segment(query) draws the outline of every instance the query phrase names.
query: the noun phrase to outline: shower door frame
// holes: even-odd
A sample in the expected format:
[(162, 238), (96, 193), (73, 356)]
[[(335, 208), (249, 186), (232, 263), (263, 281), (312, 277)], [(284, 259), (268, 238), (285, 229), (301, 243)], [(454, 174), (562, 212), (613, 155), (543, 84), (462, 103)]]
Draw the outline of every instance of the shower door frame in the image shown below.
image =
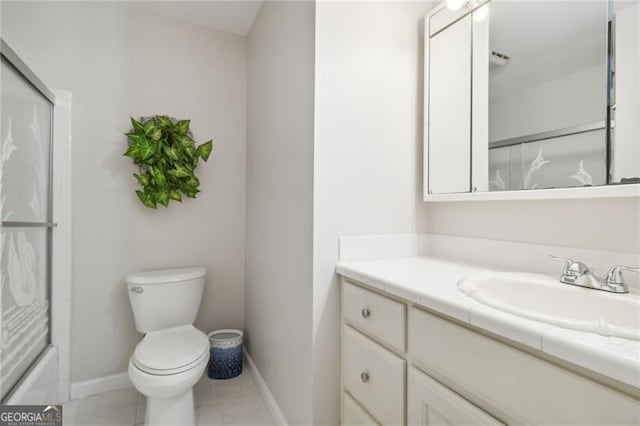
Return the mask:
[(49, 150), (47, 184), (47, 213), (46, 222), (0, 222), (0, 228), (47, 228), (47, 255), (46, 264), (49, 329), (48, 344), (27, 369), (21, 378), (4, 397), (2, 404), (49, 404), (66, 402), (69, 398), (70, 379), (69, 375), (70, 363), (69, 351), (70, 346), (71, 270), (71, 153), (70, 149), (71, 135), (71, 93), (64, 91), (53, 91), (46, 86), (8, 45), (4, 40), (0, 37), (0, 55), (25, 81), (51, 104), (51, 129), (49, 137)]

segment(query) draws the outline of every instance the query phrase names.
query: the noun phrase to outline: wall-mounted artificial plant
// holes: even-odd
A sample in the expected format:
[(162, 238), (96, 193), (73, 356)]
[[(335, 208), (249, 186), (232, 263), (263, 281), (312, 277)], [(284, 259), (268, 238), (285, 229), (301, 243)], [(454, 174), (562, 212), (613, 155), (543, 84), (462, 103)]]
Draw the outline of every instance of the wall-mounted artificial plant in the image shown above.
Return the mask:
[(194, 172), (200, 159), (207, 161), (214, 145), (211, 140), (197, 146), (189, 130), (190, 120), (176, 120), (166, 116), (159, 115), (138, 120), (131, 118), (132, 130), (126, 134), (129, 140), (129, 145), (124, 155), (132, 158), (135, 164), (139, 166), (139, 173), (133, 173), (143, 190), (136, 190), (139, 199), (147, 207), (156, 209), (158, 204), (168, 207), (170, 200), (182, 201), (182, 195), (192, 198), (196, 198), (200, 183)]

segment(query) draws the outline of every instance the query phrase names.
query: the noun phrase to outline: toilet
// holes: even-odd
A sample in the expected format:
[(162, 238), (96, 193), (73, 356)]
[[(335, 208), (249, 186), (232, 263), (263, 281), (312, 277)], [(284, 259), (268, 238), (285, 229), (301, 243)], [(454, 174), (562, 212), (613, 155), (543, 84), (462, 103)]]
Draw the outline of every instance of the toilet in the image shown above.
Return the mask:
[(195, 425), (195, 417), (192, 388), (204, 373), (209, 359), (209, 344), (207, 336), (193, 325), (202, 297), (207, 271), (202, 267), (185, 268), (150, 271), (129, 274), (126, 278), (129, 296), (137, 330), (145, 334), (130, 358), (128, 369), (128, 374), (135, 388), (146, 397), (145, 425), (167, 424), (182, 425)]

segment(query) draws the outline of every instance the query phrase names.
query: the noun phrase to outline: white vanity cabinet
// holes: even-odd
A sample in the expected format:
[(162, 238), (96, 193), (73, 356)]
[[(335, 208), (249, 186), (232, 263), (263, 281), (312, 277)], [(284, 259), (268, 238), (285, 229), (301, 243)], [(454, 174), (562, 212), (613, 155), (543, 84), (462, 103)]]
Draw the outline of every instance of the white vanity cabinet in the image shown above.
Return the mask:
[(494, 337), (427, 310), (412, 303), (347, 279), (342, 279), (342, 424), (425, 425), (447, 425), (470, 424), (486, 425), (557, 424), (640, 424), (640, 391), (628, 393), (562, 365), (542, 359), (542, 355)]

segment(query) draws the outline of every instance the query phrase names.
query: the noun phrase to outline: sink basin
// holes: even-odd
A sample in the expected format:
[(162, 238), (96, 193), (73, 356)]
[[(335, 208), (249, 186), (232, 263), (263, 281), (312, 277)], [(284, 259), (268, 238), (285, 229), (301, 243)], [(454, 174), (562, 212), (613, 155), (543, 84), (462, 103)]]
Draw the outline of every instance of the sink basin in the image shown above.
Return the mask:
[(556, 279), (547, 276), (534, 274), (497, 272), (486, 272), (467, 277), (459, 281), (457, 285), (461, 292), (478, 302), (508, 313), (570, 329), (629, 339), (640, 340), (640, 297), (629, 294), (615, 294), (563, 284)]

